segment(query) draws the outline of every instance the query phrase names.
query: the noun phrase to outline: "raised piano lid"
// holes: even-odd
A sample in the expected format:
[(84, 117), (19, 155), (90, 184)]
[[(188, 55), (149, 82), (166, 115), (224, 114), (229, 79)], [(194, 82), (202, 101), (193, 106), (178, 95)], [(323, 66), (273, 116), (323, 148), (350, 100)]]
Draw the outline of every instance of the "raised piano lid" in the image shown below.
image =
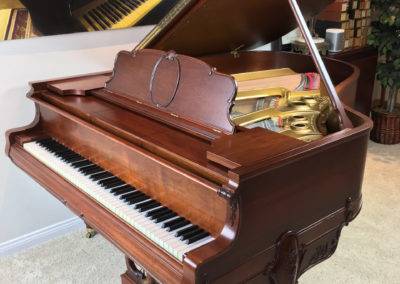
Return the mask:
[[(196, 57), (206, 55), (243, 50), (263, 45), (279, 38), (297, 27), (296, 20), (287, 0), (182, 0), (177, 5), (146, 37), (135, 49), (152, 48), (166, 51), (173, 50), (180, 54), (184, 54)], [(303, 16), (307, 19), (316, 14), (333, 1), (329, 0), (298, 0)]]

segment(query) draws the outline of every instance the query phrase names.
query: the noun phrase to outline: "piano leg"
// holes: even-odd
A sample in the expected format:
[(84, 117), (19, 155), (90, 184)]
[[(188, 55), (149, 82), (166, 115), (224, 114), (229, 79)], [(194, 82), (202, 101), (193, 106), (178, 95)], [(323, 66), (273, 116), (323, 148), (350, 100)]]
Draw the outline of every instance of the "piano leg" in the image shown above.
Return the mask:
[(124, 274), (121, 275), (121, 283), (124, 284), (157, 284), (158, 282), (146, 272), (139, 269), (135, 264), (129, 257), (125, 257), (126, 260), (127, 270)]
[(87, 224), (85, 222), (86, 226), (86, 238), (90, 238), (89, 239), (94, 237), (97, 233), (94, 229)]

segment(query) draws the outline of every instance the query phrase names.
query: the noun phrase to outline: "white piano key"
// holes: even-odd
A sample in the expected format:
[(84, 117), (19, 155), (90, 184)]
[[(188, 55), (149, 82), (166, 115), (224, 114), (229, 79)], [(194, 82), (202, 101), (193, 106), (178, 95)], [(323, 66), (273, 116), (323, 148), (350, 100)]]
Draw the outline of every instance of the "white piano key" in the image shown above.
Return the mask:
[[(82, 191), (91, 197), (103, 206), (154, 242), (173, 256), (182, 261), (184, 253), (194, 249), (213, 240), (210, 236), (188, 245), (175, 236), (176, 232), (182, 229), (189, 228), (191, 224), (186, 225), (180, 228), (170, 232), (161, 226), (165, 223), (180, 217), (174, 216), (168, 219), (158, 223), (146, 216), (147, 212), (163, 207), (162, 205), (141, 213), (134, 206), (149, 201), (147, 200), (131, 205), (126, 202), (122, 199), (120, 199), (120, 195), (115, 195), (110, 191), (114, 188), (105, 189), (95, 181), (91, 180), (89, 175), (85, 175), (79, 171), (79, 168), (74, 168), (68, 163), (62, 160), (62, 157), (58, 157), (53, 153), (49, 151), (36, 142), (30, 142), (23, 145), (24, 149), (44, 164)], [(125, 186), (123, 185), (115, 186), (115, 188)]]

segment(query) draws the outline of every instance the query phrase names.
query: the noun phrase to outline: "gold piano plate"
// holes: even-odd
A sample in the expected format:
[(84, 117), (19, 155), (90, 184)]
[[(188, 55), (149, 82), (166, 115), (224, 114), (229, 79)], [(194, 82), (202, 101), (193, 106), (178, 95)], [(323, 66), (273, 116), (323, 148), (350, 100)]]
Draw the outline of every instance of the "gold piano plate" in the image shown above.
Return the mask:
[[(248, 128), (261, 127), (308, 142), (320, 139), (328, 133), (326, 125), (327, 119), (332, 111), (332, 106), (328, 97), (321, 94), (320, 90), (290, 90), (284, 87), (262, 88), (264, 81), (268, 86), (270, 78), (279, 77), (272, 82), (284, 81), (289, 76), (293, 81), (293, 75), (302, 76), (289, 69), (273, 69), (232, 75), (238, 82), (238, 91), (233, 109), (231, 113), (232, 120), (236, 125), (243, 126)], [(252, 84), (254, 89), (249, 89)], [(247, 83), (244, 88), (240, 87)]]

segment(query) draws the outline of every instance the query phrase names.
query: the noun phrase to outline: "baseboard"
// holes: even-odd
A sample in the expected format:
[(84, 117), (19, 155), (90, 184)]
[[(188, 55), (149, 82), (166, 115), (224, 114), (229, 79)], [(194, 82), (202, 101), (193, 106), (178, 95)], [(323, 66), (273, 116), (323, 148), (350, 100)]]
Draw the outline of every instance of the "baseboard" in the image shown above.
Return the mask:
[(78, 229), (84, 228), (84, 224), (82, 220), (78, 217), (74, 217), (38, 230), (0, 244), (0, 256), (3, 256), (12, 254), (29, 248), (38, 245), (54, 238), (60, 236)]

